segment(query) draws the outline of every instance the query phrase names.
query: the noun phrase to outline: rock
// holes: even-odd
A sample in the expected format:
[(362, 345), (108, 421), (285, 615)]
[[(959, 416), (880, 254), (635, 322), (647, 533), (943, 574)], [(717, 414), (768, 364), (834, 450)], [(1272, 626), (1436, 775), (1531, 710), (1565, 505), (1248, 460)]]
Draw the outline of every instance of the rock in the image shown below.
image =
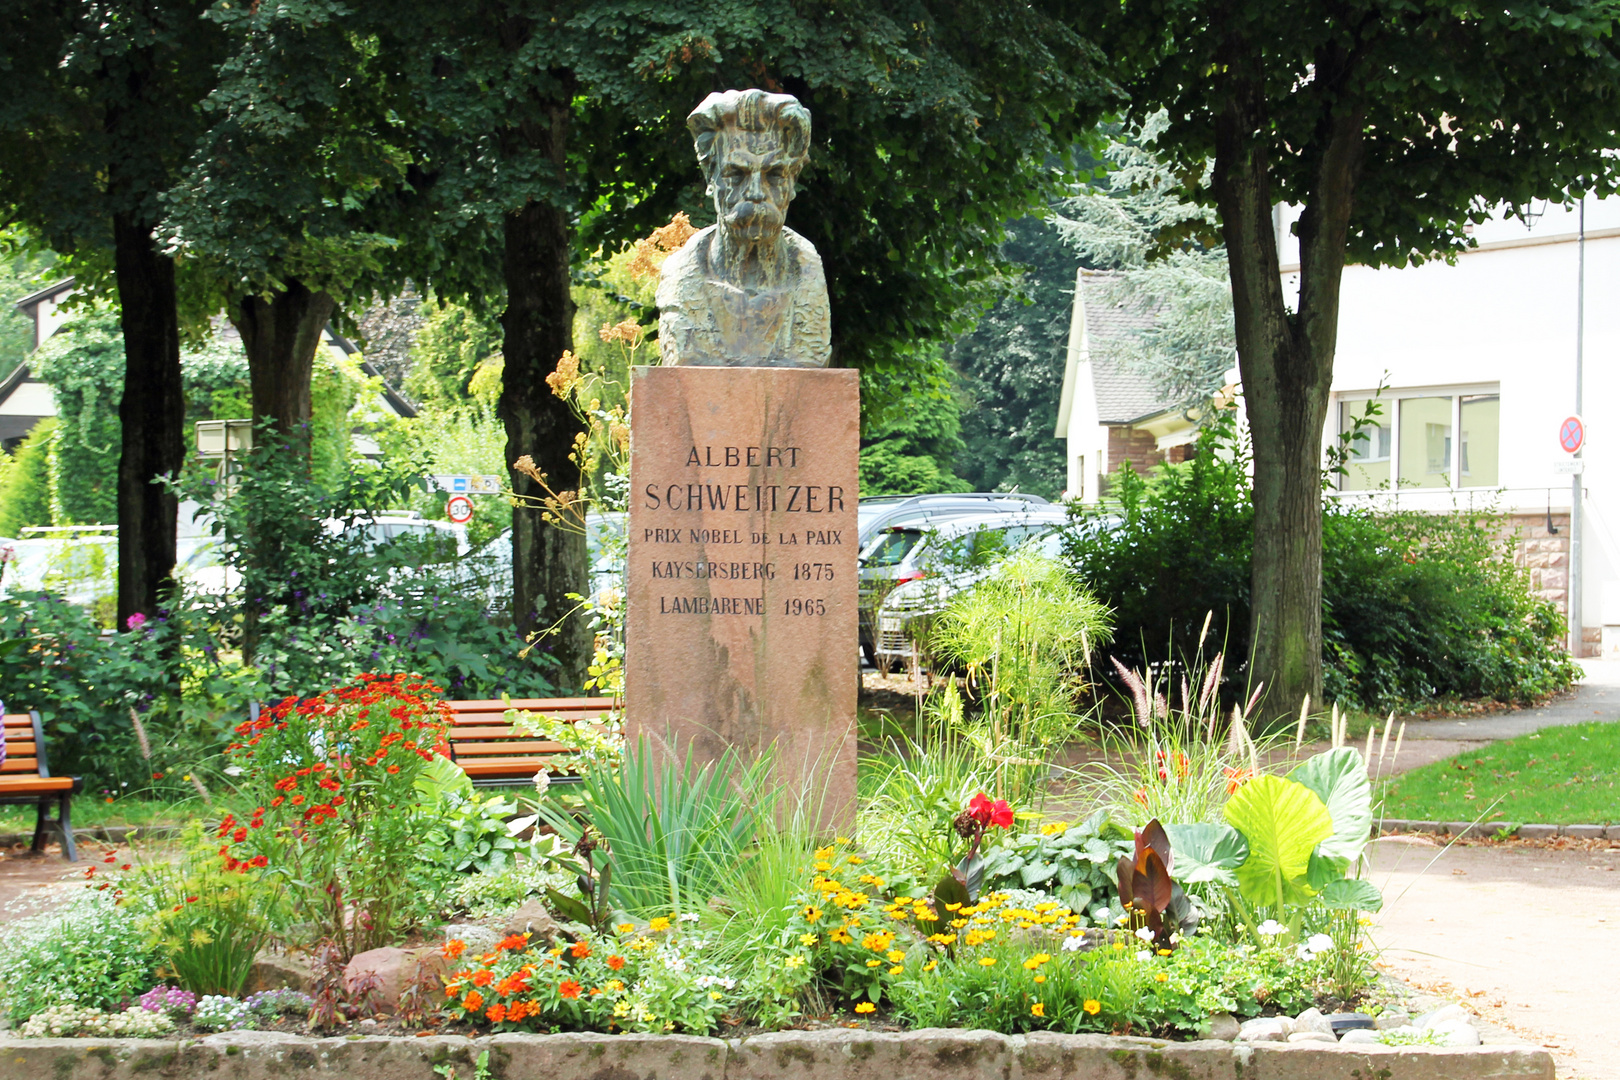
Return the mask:
[(447, 925), (443, 929), (444, 940), (459, 940), (465, 943), (468, 952), (475, 953), (489, 952), (504, 935), (491, 927), (476, 923), (456, 923)]
[(374, 1018), (365, 1018), (358, 1022), (357, 1026), (360, 1031), (371, 1033), (379, 1030), (381, 1025)]
[(1294, 1033), (1312, 1032), (1334, 1036), (1331, 1024), (1320, 1010), (1313, 1007), (1302, 1012), (1294, 1021)]
[(1217, 1013), (1209, 1016), (1199, 1027), (1197, 1033), (1199, 1039), (1208, 1039), (1226, 1041), (1233, 1041), (1237, 1039), (1241, 1030), (1238, 1022), (1230, 1013)]
[(1380, 1035), (1378, 1031), (1363, 1029), (1354, 1029), (1345, 1032), (1339, 1039), (1340, 1045), (1375, 1045), (1381, 1043)]
[(1412, 1026), (1420, 1030), (1430, 1029), (1449, 1021), (1455, 1021), (1470, 1022), (1471, 1014), (1459, 1004), (1453, 1003), (1423, 1014), (1411, 1022)]
[(431, 989), (439, 988), (438, 978), (449, 969), (440, 947), (423, 947), (414, 949), (380, 948), (356, 954), (344, 968), (344, 981), (351, 994), (357, 992), (363, 978), (369, 974), (375, 976), (377, 983), (372, 1001), (379, 1012), (391, 1013), (397, 1010), (400, 996), (407, 988), (420, 979), (430, 980)]
[(1287, 1036), (1287, 1043), (1326, 1043), (1335, 1044), (1339, 1041), (1333, 1034), (1316, 1031), (1297, 1031)]
[(1604, 826), (1593, 824), (1571, 824), (1563, 827), (1561, 831), (1563, 836), (1581, 839), (1604, 839)]
[(1605, 839), (1612, 841), (1620, 841), (1620, 824), (1610, 825), (1606, 828), (1604, 833)]
[(274, 989), (289, 988), (310, 994), (313, 988), (313, 975), (307, 958), (303, 956), (267, 950), (257, 953), (242, 992), (243, 996)]
[(1481, 1038), (1476, 1028), (1469, 1022), (1460, 1020), (1450, 1020), (1433, 1025), (1428, 1030), (1441, 1037), (1441, 1045), (1452, 1047), (1468, 1047), (1481, 1045)]
[(1558, 829), (1557, 825), (1541, 824), (1524, 824), (1518, 829), (1515, 835), (1524, 839), (1549, 839), (1558, 836)]
[(1293, 1030), (1292, 1019), (1285, 1017), (1261, 1017), (1248, 1020), (1240, 1025), (1238, 1040), (1248, 1042), (1284, 1042)]
[(1387, 1030), (1409, 1026), (1411, 1022), (1410, 1014), (1402, 1010), (1387, 1010), (1375, 1019), (1375, 1027), (1379, 1030)]
[(531, 942), (552, 941), (561, 935), (561, 927), (539, 898), (531, 898), (519, 907), (508, 913), (486, 920), (487, 925), (496, 930), (501, 937), (527, 932), (531, 934)]

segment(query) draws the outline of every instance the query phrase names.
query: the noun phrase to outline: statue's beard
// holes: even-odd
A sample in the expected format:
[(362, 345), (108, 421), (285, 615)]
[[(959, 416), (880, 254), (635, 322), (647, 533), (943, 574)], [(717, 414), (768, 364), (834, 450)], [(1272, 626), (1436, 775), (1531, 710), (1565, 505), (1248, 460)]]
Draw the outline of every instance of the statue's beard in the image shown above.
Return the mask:
[(768, 201), (759, 202), (741, 201), (728, 208), (723, 218), (726, 229), (736, 239), (754, 243), (771, 240), (779, 235), (785, 222), (785, 212)]

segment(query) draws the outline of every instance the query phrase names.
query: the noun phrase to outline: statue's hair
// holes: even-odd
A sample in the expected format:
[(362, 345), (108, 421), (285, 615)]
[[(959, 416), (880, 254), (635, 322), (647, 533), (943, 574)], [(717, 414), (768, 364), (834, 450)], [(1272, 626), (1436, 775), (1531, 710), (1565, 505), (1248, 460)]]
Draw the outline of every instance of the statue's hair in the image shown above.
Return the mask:
[(808, 158), (811, 124), (809, 111), (792, 95), (768, 93), (757, 88), (742, 91), (730, 90), (723, 93), (712, 93), (687, 117), (687, 125), (693, 134), (699, 163), (705, 176), (711, 178), (718, 150), (716, 137), (731, 131), (779, 131), (790, 158), (789, 167), (795, 177)]

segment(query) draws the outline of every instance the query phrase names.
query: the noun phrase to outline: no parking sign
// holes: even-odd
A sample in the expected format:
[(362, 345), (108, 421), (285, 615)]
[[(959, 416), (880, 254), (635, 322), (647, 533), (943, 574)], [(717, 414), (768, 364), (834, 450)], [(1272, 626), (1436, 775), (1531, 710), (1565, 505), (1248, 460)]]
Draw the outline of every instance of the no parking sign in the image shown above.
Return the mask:
[(1579, 451), (1584, 444), (1585, 434), (1584, 423), (1581, 417), (1577, 415), (1572, 415), (1563, 420), (1559, 428), (1558, 438), (1560, 446), (1564, 451), (1573, 454)]

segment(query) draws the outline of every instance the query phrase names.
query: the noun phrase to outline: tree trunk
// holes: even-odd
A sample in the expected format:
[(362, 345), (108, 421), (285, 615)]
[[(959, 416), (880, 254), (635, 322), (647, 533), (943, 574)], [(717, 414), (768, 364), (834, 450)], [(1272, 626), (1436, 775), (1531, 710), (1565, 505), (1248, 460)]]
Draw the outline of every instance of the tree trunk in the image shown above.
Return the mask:
[[(567, 212), (548, 203), (532, 200), (505, 219), (503, 268), (508, 303), (503, 316), (503, 387), (498, 410), (507, 434), (507, 459), (514, 492), (529, 500), (543, 494), (533, 479), (509, 467), (520, 457), (528, 454), (556, 491), (575, 488), (579, 482), (578, 468), (569, 457), (582, 424), (544, 381), (565, 351), (571, 351), (570, 240)], [(560, 664), (559, 679), (565, 687), (578, 687), (583, 681), (592, 646), (590, 630), (567, 594), (589, 594), (584, 534), (545, 523), (537, 505), (519, 505), (513, 510), (513, 621), (522, 635), (551, 630), (536, 646), (554, 656)], [(522, 137), (560, 168), (564, 163), (570, 104), (564, 101), (544, 105), (547, 123), (523, 128)]]
[(335, 308), (335, 299), (324, 291), (313, 292), (296, 279), (288, 281), (286, 289), (267, 299), (252, 295), (241, 298), (229, 314), (241, 336), (249, 361), (253, 421), (270, 420), (281, 435), (301, 447), (306, 459), (309, 451), (308, 425), (311, 418), (313, 361), (324, 330)]
[[(230, 319), (241, 335), (248, 358), (252, 417), (256, 424), (269, 420), (272, 430), (297, 457), (298, 474), (307, 478), (310, 472), (313, 361), (323, 331), (335, 308), (334, 298), (323, 291), (314, 293), (297, 280), (288, 280), (286, 289), (268, 298), (249, 296), (239, 299), (230, 312)], [(248, 573), (245, 585), (281, 566), (284, 528), (277, 522), (249, 520), (246, 525), (250, 560), (259, 573)], [(260, 640), (259, 617), (270, 596), (247, 595), (243, 610), (243, 661), (252, 663)], [(256, 446), (270, 433), (255, 429)]]
[[(1264, 94), (1258, 82), (1245, 82), (1233, 64), (1233, 89), (1218, 120), (1214, 187), (1229, 260), (1240, 371), (1253, 451), (1254, 538), (1251, 575), (1251, 685), (1267, 684), (1265, 716), (1275, 718), (1298, 710), (1305, 696), (1322, 702), (1322, 436), (1329, 404), (1345, 246), (1361, 150), (1361, 111), (1348, 106), (1323, 121), (1306, 153), (1319, 153), (1319, 167), (1300, 222), (1301, 288), (1297, 312), (1291, 314), (1281, 282), (1266, 150), (1250, 133), (1264, 130)], [(1343, 63), (1320, 63), (1319, 77), (1349, 78)]]
[(124, 631), (133, 615), (153, 616), (171, 583), (176, 557), (178, 497), (160, 481), (177, 478), (184, 461), (184, 399), (181, 375), (174, 261), (155, 250), (151, 229), (137, 224), (128, 214), (114, 215), (115, 268), (126, 357), (123, 397), (120, 402), (121, 450), (118, 466), (118, 628)]

